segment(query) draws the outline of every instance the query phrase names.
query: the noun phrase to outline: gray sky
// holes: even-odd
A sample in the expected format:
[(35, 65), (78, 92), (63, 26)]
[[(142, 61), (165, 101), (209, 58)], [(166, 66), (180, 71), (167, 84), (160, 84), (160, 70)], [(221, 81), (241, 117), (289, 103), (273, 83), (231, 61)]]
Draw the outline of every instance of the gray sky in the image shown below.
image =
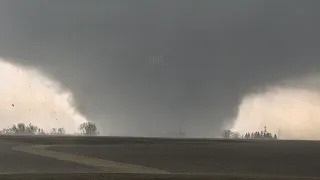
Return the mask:
[(185, 0), (158, 1), (150, 0), (67, 0), (30, 0), (26, 1), (12, 0), (1, 0), (0, 5), (0, 56), (15, 59), (16, 63), (38, 68), (61, 83), (66, 88), (73, 92), (78, 110), (101, 127), (104, 134), (113, 133), (136, 135), (157, 135), (177, 131), (181, 125), (188, 136), (212, 136), (220, 134), (220, 130), (232, 126), (239, 104), (243, 96), (253, 91), (258, 87), (320, 71), (320, 42), (319, 1), (282, 1), (270, 0), (266, 1), (208, 0), (197, 1)]

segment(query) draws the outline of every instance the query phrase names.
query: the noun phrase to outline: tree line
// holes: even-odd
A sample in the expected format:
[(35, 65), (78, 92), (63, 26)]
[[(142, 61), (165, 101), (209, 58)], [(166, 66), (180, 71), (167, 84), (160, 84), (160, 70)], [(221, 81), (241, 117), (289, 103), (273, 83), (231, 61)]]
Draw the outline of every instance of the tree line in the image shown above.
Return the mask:
[[(23, 123), (19, 123), (16, 125), (11, 125), (13, 126), (7, 128), (3, 128), (0, 132), (1, 135), (72, 135), (67, 133), (64, 128), (53, 128), (48, 132), (46, 132), (41, 128), (30, 123), (27, 125)], [(78, 135), (83, 135), (94, 136), (99, 134), (99, 132), (96, 125), (94, 123), (90, 122), (81, 123), (78, 129), (79, 131)]]
[(272, 135), (272, 133), (266, 132), (260, 131), (262, 132), (257, 131), (256, 132), (252, 133), (254, 132), (251, 133), (249, 132), (242, 136), (242, 138), (249, 139), (277, 139), (277, 135), (276, 134)]
[(264, 131), (249, 132), (246, 133), (242, 135), (238, 132), (234, 132), (230, 130), (225, 130), (223, 136), (223, 138), (230, 139), (276, 139), (274, 140), (278, 139), (277, 135), (275, 133), (274, 135), (271, 133), (267, 131), (266, 126), (264, 130)]

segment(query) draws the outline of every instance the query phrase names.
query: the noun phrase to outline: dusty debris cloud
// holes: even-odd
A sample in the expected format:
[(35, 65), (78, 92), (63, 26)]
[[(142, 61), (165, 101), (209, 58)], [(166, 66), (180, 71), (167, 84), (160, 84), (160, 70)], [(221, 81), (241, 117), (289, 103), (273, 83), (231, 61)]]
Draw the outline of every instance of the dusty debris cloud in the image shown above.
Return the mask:
[(268, 127), (268, 131), (277, 134), (282, 139), (320, 140), (320, 135), (319, 131), (320, 123), (320, 78), (319, 74), (313, 74), (306, 77), (302, 77), (298, 79), (293, 79), (287, 80), (269, 87), (262, 88), (258, 91), (245, 95), (239, 106), (238, 114), (237, 114), (233, 128), (234, 131), (247, 132), (253, 132), (263, 130), (265, 126)]
[(299, 78), (319, 71), (319, 33), (320, 28), (318, 7), (320, 2), (316, 1), (218, 1), (201, 1), (197, 2), (189, 0), (157, 1), (112, 1), (95, 0), (90, 2), (85, 0), (53, 1), (40, 0), (18, 1), (5, 0), (0, 2), (0, 55), (4, 57), (13, 57), (18, 63), (40, 69), (56, 79), (73, 92), (77, 109), (92, 121), (99, 125), (102, 134), (157, 136), (176, 133), (179, 128), (190, 137), (206, 137), (219, 136), (222, 129), (233, 127), (234, 122), (238, 115), (238, 107), (244, 96), (253, 92), (257, 88), (289, 79)]
[(62, 88), (59, 83), (47, 77), (42, 73), (37, 70), (30, 68), (22, 67), (16, 64), (10, 63), (4, 59), (0, 59), (0, 106), (1, 106), (0, 113), (0, 120), (1, 118), (0, 128), (6, 128), (19, 123), (23, 123), (27, 124), (31, 123), (39, 127), (43, 128), (46, 132), (50, 132), (51, 128), (58, 128), (62, 127), (66, 129), (68, 133), (76, 133), (80, 124), (87, 121), (86, 118), (73, 107), (73, 98), (72, 93), (67, 90)]

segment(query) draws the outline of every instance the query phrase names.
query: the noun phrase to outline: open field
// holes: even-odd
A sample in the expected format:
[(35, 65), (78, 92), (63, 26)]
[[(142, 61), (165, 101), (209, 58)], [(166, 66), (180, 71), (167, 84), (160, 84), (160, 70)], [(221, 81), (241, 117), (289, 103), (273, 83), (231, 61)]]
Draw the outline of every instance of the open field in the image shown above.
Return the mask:
[[(320, 178), (320, 142), (314, 141), (267, 141), (200, 139), (137, 138), (121, 137), (51, 137), (28, 136), (26, 137), (21, 136), (1, 136), (0, 139), (0, 173), (4, 174), (31, 173), (95, 173), (81, 176), (82, 178), (86, 176), (107, 177), (111, 179), (119, 177), (123, 179), (130, 178), (147, 179), (153, 177), (157, 177), (157, 179), (191, 179), (197, 177), (196, 179), (210, 179), (213, 177), (220, 179), (252, 179), (286, 179), (299, 178), (304, 179), (308, 178), (315, 179)], [(128, 173), (137, 173), (133, 176), (127, 177)], [(148, 172), (148, 175), (142, 175), (138, 172)], [(68, 176), (63, 175), (60, 179)], [(151, 174), (155, 171), (155, 175)]]

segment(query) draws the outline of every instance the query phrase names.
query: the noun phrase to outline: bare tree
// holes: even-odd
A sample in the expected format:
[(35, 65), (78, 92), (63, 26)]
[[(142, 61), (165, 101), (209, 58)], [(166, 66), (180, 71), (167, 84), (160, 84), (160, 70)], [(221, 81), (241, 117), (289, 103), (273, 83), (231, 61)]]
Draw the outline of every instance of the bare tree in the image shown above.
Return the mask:
[(17, 129), (16, 133), (19, 134), (24, 134), (26, 131), (26, 127), (24, 123), (20, 123), (17, 125)]
[(25, 134), (32, 134), (32, 135), (36, 134), (39, 128), (37, 126), (33, 125), (30, 123), (25, 129)]
[(223, 137), (227, 139), (229, 139), (230, 138), (231, 130), (224, 130), (224, 132)]
[(240, 139), (241, 137), (240, 133), (238, 132), (231, 132), (230, 137), (232, 139)]
[(64, 128), (58, 128), (57, 133), (60, 135), (65, 135), (66, 133)]
[(48, 134), (44, 132), (44, 130), (39, 128), (38, 131), (38, 135), (46, 135)]
[(52, 128), (51, 133), (50, 131), (50, 135), (62, 135), (66, 134), (65, 129), (63, 128)]
[(87, 123), (82, 123), (79, 128), (79, 129), (81, 133), (81, 134), (86, 135), (90, 135), (90, 136), (94, 135), (98, 135), (98, 130), (95, 124), (90, 122), (85, 122)]
[(57, 133), (57, 129), (56, 128), (52, 128), (50, 132), (50, 135), (56, 135)]
[[(241, 134), (238, 132), (234, 132), (230, 130), (225, 130), (224, 133), (223, 137), (227, 139), (240, 139), (241, 138)], [(247, 134), (245, 136), (247, 139)]]

